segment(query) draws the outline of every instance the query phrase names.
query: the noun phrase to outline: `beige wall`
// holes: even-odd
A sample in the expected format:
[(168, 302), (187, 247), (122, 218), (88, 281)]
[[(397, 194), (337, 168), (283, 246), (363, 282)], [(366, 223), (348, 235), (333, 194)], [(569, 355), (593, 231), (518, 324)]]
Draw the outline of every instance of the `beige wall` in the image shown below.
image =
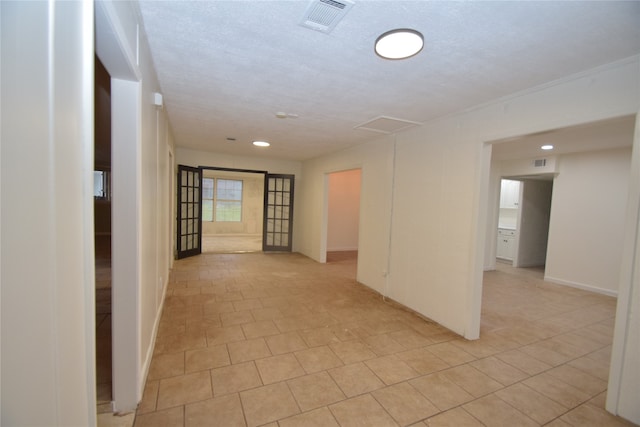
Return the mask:
[(196, 167), (200, 166), (259, 171), (265, 171), (271, 173), (294, 174), (298, 180), (301, 174), (301, 167), (302, 163), (298, 161), (282, 160), (268, 158), (245, 156), (241, 156), (219, 153), (195, 150), (178, 147), (176, 149), (176, 163)]
[(384, 136), (374, 141), (332, 154), (304, 162), (302, 179), (296, 185), (296, 220), (294, 224), (294, 250), (302, 253), (317, 261), (324, 262), (327, 248), (328, 198), (328, 173), (361, 168), (361, 187), (359, 237), (359, 250), (357, 272), (357, 280), (380, 292), (385, 292), (386, 277), (384, 273), (388, 265), (388, 256), (392, 190), (393, 150), (394, 142), (392, 136)]
[(264, 184), (264, 177), (256, 174), (229, 174), (222, 171), (204, 170), (204, 177), (228, 179), (242, 180), (243, 184), (242, 219), (240, 222), (225, 222), (203, 221), (202, 226), (203, 234), (232, 234), (236, 235), (240, 234), (261, 235), (263, 226)]
[(327, 251), (349, 251), (358, 249), (361, 173), (360, 169), (336, 172), (329, 175), (328, 225), (327, 238)]

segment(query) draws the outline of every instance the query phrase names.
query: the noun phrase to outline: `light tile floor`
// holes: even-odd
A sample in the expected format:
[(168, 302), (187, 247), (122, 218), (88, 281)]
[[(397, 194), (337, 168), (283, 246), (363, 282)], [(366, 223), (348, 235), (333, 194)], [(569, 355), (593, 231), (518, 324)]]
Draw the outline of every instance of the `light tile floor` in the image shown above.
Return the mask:
[(498, 271), (486, 273), (484, 282), (481, 339), (469, 342), (440, 326), (382, 300), (380, 296), (355, 281), (355, 260), (342, 258), (323, 265), (297, 254), (253, 254), (203, 255), (175, 262), (145, 390), (135, 418), (135, 427), (186, 426), (408, 426), (621, 426), (632, 425), (604, 411), (616, 299), (543, 282), (541, 270), (513, 269), (500, 264)]
[(202, 234), (202, 253), (237, 253), (258, 252), (262, 251), (262, 235), (212, 235)]

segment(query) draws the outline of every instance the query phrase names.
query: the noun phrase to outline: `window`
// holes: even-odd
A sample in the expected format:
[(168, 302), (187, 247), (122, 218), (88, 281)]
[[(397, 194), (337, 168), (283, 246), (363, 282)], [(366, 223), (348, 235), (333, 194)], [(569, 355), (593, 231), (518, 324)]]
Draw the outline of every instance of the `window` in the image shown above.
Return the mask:
[(202, 217), (202, 221), (229, 222), (240, 222), (242, 219), (242, 196), (243, 182), (240, 180), (234, 180), (214, 178), (203, 178)]
[(203, 178), (203, 182), (202, 189), (203, 193), (202, 198), (202, 221), (213, 221), (213, 216), (214, 182), (214, 178)]
[(111, 193), (110, 190), (110, 171), (100, 171), (94, 170), (94, 198), (97, 200), (110, 200)]

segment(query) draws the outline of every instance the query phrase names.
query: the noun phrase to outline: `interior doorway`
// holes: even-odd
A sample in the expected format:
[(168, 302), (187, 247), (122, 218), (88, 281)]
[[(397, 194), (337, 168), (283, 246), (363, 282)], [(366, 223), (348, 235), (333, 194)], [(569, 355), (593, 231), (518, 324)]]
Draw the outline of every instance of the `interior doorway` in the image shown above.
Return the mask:
[(511, 177), (501, 179), (498, 215), (498, 223), (496, 253), (497, 260), (517, 268), (526, 268), (535, 267), (544, 270), (548, 242), (553, 184), (553, 174), (542, 174), (538, 176), (522, 177)]
[(361, 176), (361, 169), (352, 169), (328, 174), (327, 217), (326, 250), (326, 262), (345, 262), (357, 260), (358, 253), (360, 206)]
[(95, 291), (96, 303), (96, 377), (98, 412), (111, 412), (112, 390), (112, 337), (111, 330), (112, 316), (111, 287), (112, 283), (111, 264), (111, 146), (111, 77), (99, 59), (95, 57), (94, 100), (95, 104), (94, 109), (94, 218), (96, 287)]
[(265, 173), (215, 168), (202, 168), (202, 253), (249, 253), (262, 251), (264, 202), (264, 191)]

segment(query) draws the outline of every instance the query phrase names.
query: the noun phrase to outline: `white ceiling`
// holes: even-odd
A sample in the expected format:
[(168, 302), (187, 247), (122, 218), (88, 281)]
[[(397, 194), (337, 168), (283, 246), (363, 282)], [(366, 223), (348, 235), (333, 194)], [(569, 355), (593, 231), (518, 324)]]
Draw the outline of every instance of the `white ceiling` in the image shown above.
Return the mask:
[[(224, 153), (304, 160), (361, 143), (381, 134), (355, 127), (382, 116), (419, 123), (584, 70), (640, 53), (640, 1), (449, 2), (445, 1), (377, 1), (355, 0), (355, 5), (329, 35), (298, 25), (311, 1), (142, 1), (138, 3), (177, 146)], [(385, 61), (374, 54), (373, 43), (381, 33), (400, 27), (414, 28), (425, 35), (425, 48), (418, 56), (402, 61)], [(268, 140), (273, 146), (260, 149), (249, 144), (256, 139)], [(298, 118), (276, 118), (276, 112), (285, 112)]]

